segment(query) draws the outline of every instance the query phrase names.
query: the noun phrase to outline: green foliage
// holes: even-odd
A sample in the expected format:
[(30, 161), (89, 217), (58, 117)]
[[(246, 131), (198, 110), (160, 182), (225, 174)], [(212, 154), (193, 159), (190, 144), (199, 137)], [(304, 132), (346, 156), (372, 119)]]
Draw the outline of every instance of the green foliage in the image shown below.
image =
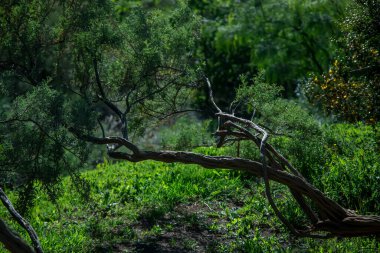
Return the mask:
[(158, 134), (161, 139), (161, 143), (160, 147), (165, 149), (176, 150), (191, 150), (197, 147), (206, 146), (211, 146), (213, 143), (213, 139), (209, 131), (210, 121), (200, 121), (194, 116), (192, 117), (183, 117), (177, 120), (173, 125), (169, 126), (165, 126)]
[[(299, 101), (280, 98), (280, 93), (283, 89), (279, 86), (275, 84), (270, 84), (265, 81), (264, 73), (260, 72), (252, 81), (248, 81), (243, 75), (241, 79), (242, 83), (236, 92), (237, 96), (232, 106), (238, 105), (247, 117), (251, 116), (253, 121), (261, 125), (269, 132), (270, 138), (269, 142), (273, 144), (287, 157), (293, 162), (295, 166), (305, 177), (309, 179), (313, 178), (314, 174), (318, 174), (318, 169), (312, 167), (324, 160), (324, 153), (319, 152), (320, 147), (324, 145), (321, 139), (322, 131), (319, 123), (316, 119)], [(258, 160), (259, 156), (259, 152), (255, 144), (242, 142), (241, 149), (242, 157)], [(317, 168), (322, 168), (324, 164), (320, 164)]]
[[(172, 232), (176, 224), (165, 222), (171, 220), (222, 239), (220, 246), (209, 244), (209, 251), (242, 252), (288, 251), (307, 248), (313, 251), (361, 249), (366, 243), (372, 250), (379, 246), (372, 239), (352, 240), (347, 245), (332, 240), (324, 244), (309, 240), (289, 241), (287, 236), (277, 236), (280, 226), (271, 209), (266, 205), (263, 186), (256, 184), (252, 177), (244, 173), (201, 169), (196, 166), (147, 162), (136, 164), (106, 162), (95, 170), (78, 175), (78, 169), (87, 163), (91, 147), (76, 138), (73, 132), (96, 135), (120, 131), (124, 137), (134, 140), (145, 135), (148, 125), (188, 107), (197, 95), (195, 88), (200, 75), (200, 62), (216, 89), (216, 98), (223, 108), (230, 102), (233, 88), (238, 87), (233, 105), (245, 116), (251, 116), (271, 133), (269, 142), (278, 148), (309, 180), (343, 205), (362, 212), (375, 213), (380, 211), (379, 201), (380, 193), (376, 187), (380, 177), (379, 142), (379, 126), (350, 125), (346, 124), (322, 125), (297, 101), (283, 99), (280, 92), (293, 93), (297, 79), (312, 71), (322, 73), (334, 57), (338, 59), (328, 73), (310, 80), (311, 94), (332, 112), (338, 111), (348, 121), (362, 120), (372, 123), (378, 122), (378, 62), (379, 58), (378, 21), (378, 4), (374, 1), (361, 1), (354, 5), (353, 12), (341, 25), (346, 37), (336, 41), (344, 46), (337, 56), (330, 36), (339, 34), (334, 23), (346, 1), (216, 1), (189, 1), (205, 19), (199, 35), (200, 20), (184, 1), (79, 1), (49, 0), (17, 1), (9, 0), (0, 6), (0, 176), (0, 186), (7, 189), (23, 214), (29, 206), (33, 224), (41, 236), (43, 247), (49, 252), (101, 252), (135, 246), (140, 242)], [(258, 149), (245, 141), (219, 150), (211, 147), (210, 121), (201, 122), (191, 117), (170, 124), (171, 128), (160, 129), (159, 135), (165, 148), (191, 150), (208, 155), (230, 155), (258, 160)], [(272, 189), (279, 206), (289, 220), (297, 224), (305, 218), (283, 187), (273, 183)], [(197, 239), (186, 238), (181, 245), (183, 249), (194, 250), (199, 248)], [(203, 204), (202, 216), (194, 212), (179, 218), (181, 208), (196, 208)], [(4, 218), (6, 212), (3, 207), (0, 212)]]
[(330, 36), (338, 34), (334, 24), (334, 19), (341, 15), (341, 9), (346, 1), (326, 1), (308, 2), (295, 0), (291, 1), (268, 1), (252, 1), (247, 3), (241, 11), (242, 21), (238, 17), (236, 21), (242, 24), (242, 36), (254, 45), (251, 52), (253, 60), (259, 68), (267, 69), (267, 76), (272, 81), (278, 82), (282, 84), (299, 78), (309, 71), (313, 70), (322, 71), (327, 65), (332, 53), (334, 46), (330, 42)]
[[(152, 227), (168, 213), (172, 211), (179, 203), (190, 203), (200, 198), (204, 201), (208, 201), (209, 199), (222, 201), (234, 197), (235, 193), (244, 188), (237, 176), (225, 171), (204, 170), (196, 166), (186, 165), (165, 164), (153, 162), (146, 162), (137, 164), (125, 163), (110, 164), (106, 162), (98, 166), (96, 170), (84, 172), (82, 176), (91, 184), (90, 201), (85, 203), (69, 178), (63, 179), (63, 194), (56, 199), (57, 205), (52, 204), (45, 193), (39, 190), (41, 185), (36, 185), (38, 195), (35, 206), (31, 210), (33, 225), (41, 237), (41, 241), (46, 252), (86, 252), (103, 249), (112, 249), (112, 244), (123, 243), (127, 240), (136, 239), (137, 228), (131, 226), (137, 222), (144, 219), (153, 224)], [(2, 206), (0, 212), (2, 216), (6, 211)], [(157, 227), (153, 235), (159, 233)], [(223, 184), (229, 178), (229, 184)]]
[(131, 12), (130, 11), (136, 8), (142, 8), (140, 7), (147, 8), (166, 8), (170, 9), (171, 7), (175, 6), (178, 1), (168, 0), (137, 0), (139, 1), (133, 0), (112, 0), (113, 3), (115, 3), (115, 9), (119, 15), (127, 15)]
[(45, 83), (40, 86), (33, 88), (26, 94), (14, 100), (12, 109), (6, 113), (7, 117), (12, 119), (9, 125), (0, 124), (1, 131), (2, 155), (1, 166), (7, 170), (0, 170), (0, 184), (4, 185), (17, 186), (20, 194), (19, 209), (24, 214), (27, 207), (32, 204), (34, 195), (33, 182), (38, 181), (44, 184), (45, 189), (53, 200), (59, 192), (54, 185), (58, 182), (61, 175), (75, 171), (86, 158), (87, 154), (86, 146), (71, 135), (65, 135), (66, 131), (61, 124), (69, 118), (74, 116), (69, 112), (67, 112), (63, 97), (59, 93), (52, 89)]
[(320, 135), (304, 140), (295, 138), (281, 137), (272, 138), (272, 142), (293, 164), (298, 169), (309, 179), (311, 183), (344, 206), (349, 207), (360, 212), (378, 213), (380, 210), (378, 205), (380, 193), (376, 186), (379, 179), (380, 168), (378, 137), (379, 126), (373, 127), (360, 124), (356, 125), (344, 124), (322, 125)]
[[(247, 81), (247, 76), (241, 75), (240, 79), (241, 83), (236, 92), (236, 102), (243, 101), (248, 101), (248, 102), (252, 101), (252, 106), (255, 108), (266, 103), (272, 102), (279, 97), (280, 93), (283, 89), (279, 86), (265, 82), (265, 72), (261, 70), (258, 75), (253, 78), (252, 82)], [(251, 110), (252, 112), (252, 107)]]
[[(194, 253), (201, 249), (210, 252), (290, 252), (298, 251), (323, 252), (375, 251), (379, 246), (375, 239), (367, 238), (318, 240), (292, 237), (281, 231), (282, 227), (266, 201), (263, 185), (256, 183), (242, 174), (221, 170), (207, 170), (192, 165), (166, 164), (148, 161), (137, 164), (125, 163), (111, 164), (107, 162), (92, 170), (83, 172), (81, 176), (91, 183), (90, 202), (84, 202), (69, 177), (62, 180), (64, 190), (54, 206), (43, 191), (37, 190), (36, 205), (31, 209), (32, 223), (40, 237), (45, 252), (112, 252), (118, 249), (137, 251), (143, 246), (150, 246), (157, 250), (164, 246), (166, 250), (187, 250)], [(289, 195), (280, 184), (271, 184), (277, 203), (285, 215), (294, 218), (298, 208), (289, 201)], [(5, 207), (0, 207), (0, 214), (26, 238), (24, 231), (17, 227), (6, 212)], [(209, 152), (222, 152), (219, 150), (209, 148)], [(8, 192), (13, 200), (15, 196), (12, 192)], [(167, 241), (168, 236), (173, 240)], [(0, 252), (4, 252), (0, 245)]]
[[(243, 78), (241, 87), (237, 90), (237, 98), (235, 102), (246, 101), (248, 105), (246, 109), (249, 112), (256, 111), (253, 119), (265, 126), (272, 135), (270, 141), (284, 156), (288, 158), (299, 171), (310, 181), (344, 206), (353, 208), (358, 211), (365, 212), (380, 212), (378, 203), (380, 194), (376, 186), (380, 176), (379, 161), (379, 126), (373, 126), (342, 124), (327, 124), (322, 126), (310, 113), (294, 101), (285, 100), (278, 97), (280, 89), (263, 81), (260, 75), (253, 80), (253, 84), (250, 84)], [(258, 159), (257, 148), (247, 145), (241, 146), (243, 157)]]
[(234, 102), (236, 104), (243, 104), (244, 108), (249, 114), (253, 114), (252, 118), (257, 120), (259, 124), (261, 124), (266, 127), (269, 131), (276, 135), (285, 135), (306, 138), (309, 136), (317, 135), (319, 132), (319, 125), (306, 109), (302, 108), (296, 101), (288, 100), (281, 98), (280, 93), (283, 89), (275, 84), (268, 84), (264, 79), (264, 73), (262, 72), (249, 82), (243, 77), (241, 86), (237, 90), (237, 96)]
[(248, 1), (190, 1), (191, 5), (204, 17), (205, 21), (202, 27), (202, 39), (200, 45), (200, 52), (205, 60), (205, 72), (215, 87), (216, 101), (223, 107), (227, 107), (229, 96), (239, 84), (239, 78), (240, 74), (247, 74), (250, 79), (256, 74), (258, 69), (266, 69), (265, 76), (267, 81), (277, 83), (284, 87), (287, 96), (294, 96), (298, 80), (303, 79), (307, 73), (314, 71), (322, 72), (327, 69), (331, 59), (335, 54), (336, 44), (331, 40), (331, 36), (338, 36), (340, 33), (335, 24), (335, 20), (343, 15), (342, 11), (347, 1), (294, 1), (250, 0)]
[(378, 213), (380, 209), (379, 201), (380, 197), (380, 192), (376, 185), (380, 178), (380, 161), (378, 140), (376, 134), (379, 130), (379, 126), (373, 127), (367, 126), (360, 124), (354, 126), (346, 124), (339, 124), (326, 127), (325, 133), (327, 141), (326, 150), (331, 156), (330, 160), (326, 164), (327, 169), (320, 179), (323, 185), (323, 190), (344, 205), (355, 209), (360, 212), (369, 212)]

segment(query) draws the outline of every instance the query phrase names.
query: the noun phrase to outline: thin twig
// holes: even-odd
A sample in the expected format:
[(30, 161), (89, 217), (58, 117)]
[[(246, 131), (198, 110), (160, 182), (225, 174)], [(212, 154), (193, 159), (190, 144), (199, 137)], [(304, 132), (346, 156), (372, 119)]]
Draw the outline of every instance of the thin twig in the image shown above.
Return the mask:
[(215, 108), (219, 113), (222, 113), (222, 110), (219, 108), (215, 102), (213, 97), (213, 93), (212, 89), (211, 84), (208, 78), (206, 76), (206, 80), (208, 87), (209, 93), (209, 97), (211, 102)]
[(99, 118), (97, 118), (97, 121), (101, 129), (103, 139), (104, 138), (107, 137), (105, 135), (105, 131), (103, 126)]

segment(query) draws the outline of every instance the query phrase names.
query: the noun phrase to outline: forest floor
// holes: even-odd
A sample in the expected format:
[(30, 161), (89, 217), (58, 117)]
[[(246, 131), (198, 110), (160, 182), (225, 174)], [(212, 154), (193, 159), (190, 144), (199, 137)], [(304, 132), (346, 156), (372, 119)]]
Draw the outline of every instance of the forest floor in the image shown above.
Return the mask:
[[(190, 252), (374, 252), (379, 251), (380, 243), (373, 238), (335, 239), (323, 240), (295, 238), (287, 233), (274, 215), (265, 198), (264, 189), (259, 179), (240, 173), (223, 170), (207, 170), (193, 165), (167, 164), (152, 162), (144, 162), (136, 164), (126, 163), (118, 163), (110, 164), (106, 162), (95, 169), (82, 172), (80, 176), (83, 180), (64, 178), (59, 196), (53, 203), (42, 189), (37, 194), (35, 205), (31, 210), (29, 218), (39, 235), (46, 252)], [(303, 219), (302, 213), (290, 199), (286, 189), (280, 185), (272, 184), (273, 193), (280, 208), (288, 219), (295, 224), (300, 224)], [(10, 218), (4, 209), (0, 209), (0, 216)], [(13, 199), (15, 193), (9, 192)]]

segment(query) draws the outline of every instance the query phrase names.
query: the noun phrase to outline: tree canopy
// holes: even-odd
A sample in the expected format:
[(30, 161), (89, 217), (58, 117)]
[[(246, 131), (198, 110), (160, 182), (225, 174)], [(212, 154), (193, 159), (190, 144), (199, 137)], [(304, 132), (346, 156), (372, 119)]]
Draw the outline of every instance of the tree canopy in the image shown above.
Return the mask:
[(3, 184), (12, 182), (29, 194), (33, 193), (32, 186), (34, 181), (40, 181), (52, 186), (62, 173), (73, 172), (87, 159), (90, 150), (84, 143), (73, 136), (69, 129), (85, 134), (100, 133), (105, 130), (102, 124), (108, 116), (122, 131), (123, 138), (129, 139), (142, 134), (146, 124), (186, 108), (191, 94), (189, 90), (196, 86), (197, 70), (193, 59), (194, 45), (197, 35), (198, 20), (184, 3), (179, 3), (171, 7), (170, 11), (156, 9), (146, 10), (139, 8), (131, 9), (125, 17), (116, 15), (115, 6), (109, 1), (101, 1), (94, 3), (79, 1), (9, 1), (0, 7), (2, 13), (0, 26), (3, 35), (0, 44), (1, 95), (3, 107), (1, 109), (2, 127), (1, 147), (2, 163), (1, 179)]

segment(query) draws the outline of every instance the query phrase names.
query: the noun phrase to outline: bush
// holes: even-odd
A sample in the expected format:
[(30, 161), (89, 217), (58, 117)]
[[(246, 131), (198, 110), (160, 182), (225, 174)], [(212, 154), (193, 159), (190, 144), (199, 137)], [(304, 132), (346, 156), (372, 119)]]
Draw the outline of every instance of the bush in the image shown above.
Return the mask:
[[(351, 124), (346, 123), (322, 124), (296, 101), (285, 100), (279, 97), (280, 90), (276, 85), (266, 83), (263, 79), (263, 72), (250, 83), (242, 76), (242, 83), (237, 92), (236, 102), (243, 101), (248, 101), (245, 110), (250, 114), (254, 111), (254, 120), (266, 128), (271, 136), (269, 142), (273, 145), (314, 185), (345, 206), (364, 212), (380, 212), (379, 203), (380, 192), (377, 186), (380, 179), (379, 132), (379, 125), (364, 125), (363, 123)], [(241, 145), (241, 153), (246, 157), (257, 160), (257, 148), (247, 145)]]
[(306, 93), (310, 101), (324, 109), (325, 112), (333, 114), (343, 120), (352, 122), (365, 121), (366, 123), (373, 124), (380, 121), (380, 85), (380, 70), (379, 66), (380, 54), (380, 2), (371, 0), (356, 0), (351, 2), (347, 9), (345, 17), (339, 24), (344, 35), (338, 41), (340, 45), (336, 59), (330, 67), (328, 72), (321, 74), (319, 73), (310, 78), (306, 87)]
[(311, 138), (302, 140), (301, 138), (276, 137), (272, 139), (272, 143), (280, 149), (281, 151), (310, 182), (344, 206), (354, 209), (361, 212), (380, 212), (380, 191), (378, 187), (380, 179), (380, 161), (378, 140), (379, 126), (370, 126), (362, 124), (355, 124), (342, 123), (321, 126), (321, 135)]
[(168, 127), (162, 128), (159, 134), (161, 141), (161, 145), (164, 149), (183, 150), (191, 150), (196, 147), (205, 146), (209, 146), (213, 144), (213, 139), (209, 130), (210, 121), (207, 120), (202, 122), (194, 116), (190, 117), (191, 116), (178, 119), (174, 124)]
[(380, 165), (379, 146), (377, 142), (378, 138), (379, 125), (372, 127), (361, 124), (354, 125), (348, 124), (337, 124), (325, 127), (324, 133), (327, 143), (325, 152), (327, 152), (331, 155), (331, 159), (326, 163), (326, 170), (320, 178), (324, 191), (345, 206), (364, 212), (380, 212), (380, 190), (378, 186), (380, 179)]

